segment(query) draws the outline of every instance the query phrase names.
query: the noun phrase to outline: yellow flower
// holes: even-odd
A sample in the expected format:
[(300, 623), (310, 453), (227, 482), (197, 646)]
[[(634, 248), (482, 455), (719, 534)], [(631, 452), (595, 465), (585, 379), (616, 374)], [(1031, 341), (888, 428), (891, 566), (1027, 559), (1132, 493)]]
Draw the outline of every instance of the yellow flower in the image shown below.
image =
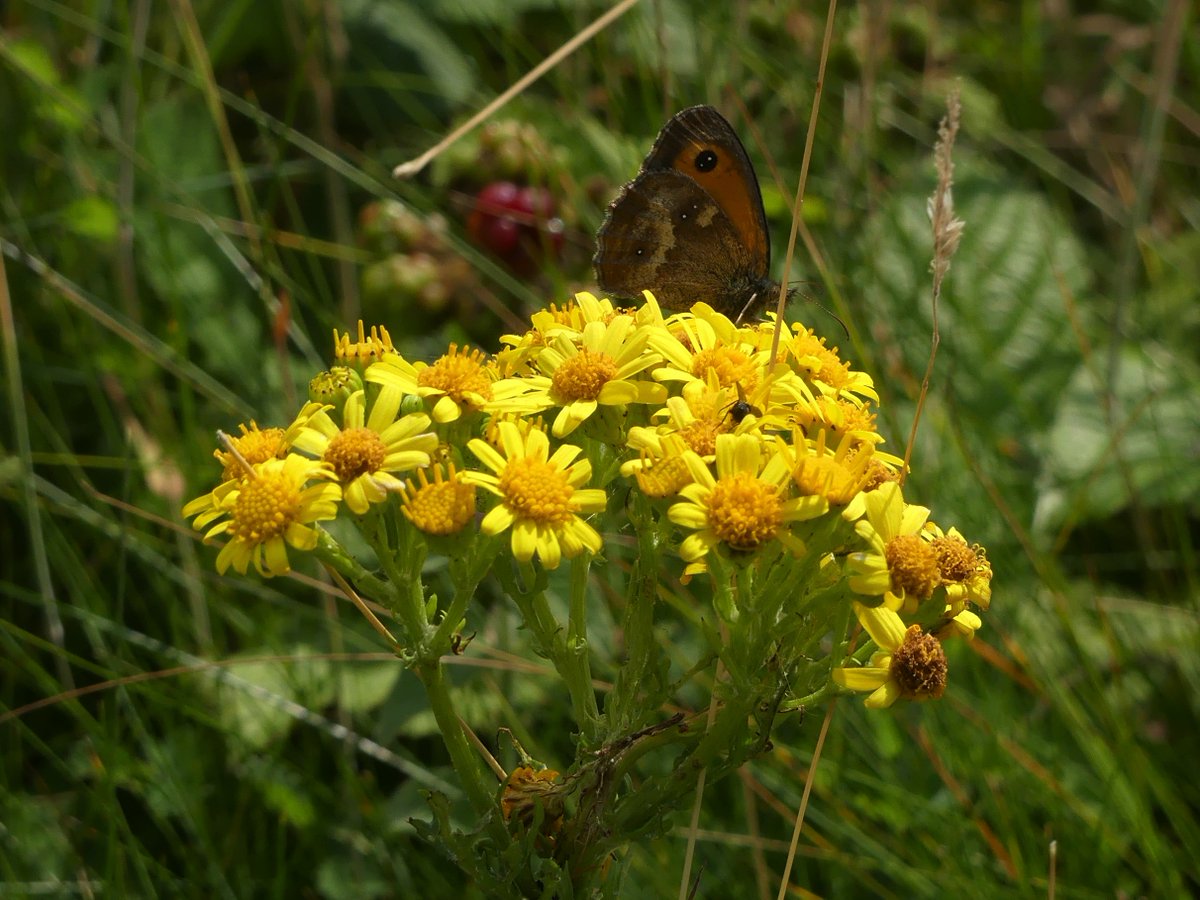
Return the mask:
[(464, 472), (463, 480), (483, 487), (501, 499), (484, 518), (480, 527), (485, 534), (496, 535), (512, 527), (511, 547), (515, 558), (527, 563), (536, 553), (545, 569), (557, 568), (562, 557), (572, 558), (584, 550), (597, 554), (603, 545), (600, 535), (579, 517), (579, 513), (600, 512), (606, 507), (607, 495), (601, 489), (579, 489), (591, 476), (591, 466), (587, 459), (572, 463), (581, 451), (578, 447), (563, 444), (550, 457), (548, 438), (544, 432), (532, 429), (523, 435), (515, 423), (503, 421), (498, 424), (502, 454), (482, 439), (472, 439), (468, 445), (473, 454), (495, 474)]
[(365, 375), (366, 381), (400, 388), (404, 394), (416, 395), (433, 404), (430, 414), (435, 423), (444, 424), (456, 421), (468, 413), (476, 412), (492, 399), (492, 386), (496, 376), (495, 371), (485, 363), (485, 355), (478, 350), (469, 352), (464, 348), (460, 351), (456, 344), (451, 344), (447, 353), (430, 365), (423, 362), (410, 363), (398, 355), (390, 355), (369, 368)]
[(986, 611), (990, 606), (992, 569), (983, 547), (978, 544), (969, 545), (955, 527), (944, 533), (936, 524), (930, 522), (925, 525), (923, 534), (929, 541), (937, 559), (942, 585), (946, 590), (948, 607), (956, 613), (964, 609), (967, 603), (973, 603)]
[(922, 539), (920, 533), (930, 512), (927, 508), (905, 504), (898, 483), (890, 482), (871, 492), (858, 494), (844, 513), (849, 518), (864, 516), (855, 525), (857, 533), (868, 545), (868, 550), (849, 554), (848, 565), (853, 573), (848, 580), (849, 587), (857, 593), (869, 596), (882, 596), (884, 605), (891, 609), (912, 614), (921, 602), (929, 598), (940, 582), (937, 558), (928, 541)]
[(465, 482), (452, 463), (448, 463), (448, 474), (444, 477), (441, 465), (431, 466), (434, 478), (432, 484), (427, 478), (425, 469), (418, 470), (416, 474), (420, 486), (414, 487), (411, 482), (406, 482), (401, 489), (403, 514), (420, 530), (428, 534), (445, 536), (459, 532), (473, 519), (476, 509), (476, 491), (474, 486)]
[(856, 399), (838, 398), (822, 395), (813, 403), (797, 406), (792, 417), (794, 423), (798, 425), (809, 435), (823, 428), (835, 435), (850, 435), (857, 442), (876, 444), (885, 440), (877, 433), (875, 418), (869, 407)]
[[(716, 436), (725, 433), (756, 433), (761, 430), (762, 416), (751, 413), (739, 418), (734, 409), (738, 396), (736, 389), (720, 387), (716, 382), (716, 374), (709, 370), (707, 381), (690, 381), (683, 386), (682, 396), (668, 398), (665, 407), (654, 413), (655, 418), (667, 418), (667, 422), (658, 427), (659, 432), (678, 434), (686, 443), (688, 447), (709, 463), (714, 459)], [(630, 429), (630, 445), (635, 444), (634, 432), (641, 430), (640, 425)]]
[(815, 441), (808, 441), (798, 429), (793, 431), (793, 445), (789, 446), (780, 438), (775, 438), (780, 451), (788, 461), (792, 478), (801, 494), (824, 496), (833, 506), (846, 506), (862, 491), (867, 481), (869, 466), (873, 453), (872, 445), (860, 443), (855, 451), (855, 442), (851, 436), (844, 434), (835, 452), (826, 448), (827, 431), (819, 430)]
[(630, 430), (628, 446), (639, 452), (639, 457), (623, 463), (620, 470), (623, 476), (635, 478), (644, 495), (653, 498), (663, 498), (673, 496), (693, 480), (683, 455), (688, 448), (680, 435), (673, 433), (664, 434), (649, 428), (638, 427)]
[[(823, 337), (818, 337), (814, 331), (797, 322), (792, 325), (792, 333), (779, 343), (781, 361), (787, 361), (791, 368), (814, 385), (818, 392), (831, 396), (857, 399), (863, 397), (877, 403), (881, 401), (869, 374), (854, 371), (838, 354), (838, 347), (827, 347)], [(758, 339), (765, 350), (774, 339), (775, 318), (773, 313), (768, 313), (768, 321), (758, 325)]]
[(341, 485), (346, 504), (355, 514), (364, 515), (370, 504), (385, 501), (389, 490), (398, 490), (404, 483), (392, 474), (430, 465), (430, 454), (438, 445), (437, 436), (427, 430), (430, 425), (429, 417), (419, 412), (396, 419), (404, 393), (400, 388), (390, 385), (383, 387), (371, 407), (370, 417), (366, 416), (365, 391), (357, 391), (347, 399), (342, 412), (343, 425), (339, 428), (325, 409), (311, 417), (294, 440), (295, 448), (318, 457), (328, 463)]
[(786, 461), (778, 453), (767, 453), (760, 439), (752, 435), (719, 435), (716, 440), (716, 478), (698, 454), (688, 451), (684, 457), (694, 482), (679, 491), (684, 500), (670, 507), (668, 514), (671, 521), (693, 531), (680, 546), (680, 556), (688, 562), (700, 559), (720, 544), (735, 552), (752, 553), (773, 540), (778, 540), (794, 554), (804, 553), (804, 544), (787, 530), (788, 523), (814, 518), (829, 510), (825, 498), (812, 496), (787, 499), (785, 489), (790, 477)]
[[(709, 371), (715, 372), (719, 387), (739, 385), (747, 396), (754, 394), (765, 367), (769, 352), (758, 350), (748, 335), (741, 332), (725, 317), (708, 309), (713, 314), (707, 317), (683, 316), (673, 317), (671, 330), (657, 329), (651, 331), (651, 347), (664, 357), (664, 365), (651, 373), (658, 381), (707, 381)], [(694, 310), (700, 310), (706, 304), (697, 304)]]
[(601, 406), (622, 406), (664, 402), (667, 392), (660, 384), (634, 377), (661, 360), (658, 354), (647, 351), (648, 330), (636, 326), (632, 317), (618, 314), (608, 322), (588, 321), (577, 338), (566, 332), (557, 333), (536, 359), (537, 376), (503, 379), (494, 386), (494, 400), (486, 407), (493, 412), (537, 413), (555, 406), (560, 407), (551, 429), (554, 436), (563, 437), (571, 433)]
[(265, 578), (290, 572), (286, 546), (307, 551), (316, 546), (318, 531), (311, 523), (334, 518), (341, 493), (339, 485), (326, 481), (334, 476), (324, 462), (292, 454), (282, 460), (270, 459), (253, 466), (250, 474), (188, 504), (183, 511), (185, 517), (195, 516), (194, 527), (200, 530), (223, 518), (204, 535), (206, 541), (224, 533), (230, 538), (217, 556), (216, 567), (222, 575), (230, 566), (243, 575), (251, 562)]
[(386, 328), (381, 325), (371, 327), (369, 336), (365, 333), (363, 320), (359, 320), (357, 324), (358, 336), (357, 341), (351, 341), (349, 331), (344, 335), (339, 334), (338, 329), (333, 330), (334, 348), (334, 356), (338, 360), (364, 365), (397, 353)]
[(284, 429), (276, 427), (261, 430), (253, 419), (248, 427), (244, 424), (238, 424), (242, 434), (238, 436), (228, 436), (229, 443), (235, 452), (229, 450), (215, 449), (213, 455), (223, 466), (222, 481), (237, 480), (245, 474), (242, 462), (237, 459), (238, 455), (250, 466), (272, 459), (282, 459), (287, 455), (288, 446)]
[(834, 668), (832, 675), (835, 684), (852, 690), (873, 692), (864, 700), (868, 708), (887, 708), (900, 699), (924, 700), (941, 698), (946, 685), (948, 667), (942, 644), (932, 635), (923, 633), (919, 625), (905, 626), (898, 614), (887, 607), (869, 608), (855, 601), (854, 610), (860, 623), (880, 649), (873, 654), (867, 666)]

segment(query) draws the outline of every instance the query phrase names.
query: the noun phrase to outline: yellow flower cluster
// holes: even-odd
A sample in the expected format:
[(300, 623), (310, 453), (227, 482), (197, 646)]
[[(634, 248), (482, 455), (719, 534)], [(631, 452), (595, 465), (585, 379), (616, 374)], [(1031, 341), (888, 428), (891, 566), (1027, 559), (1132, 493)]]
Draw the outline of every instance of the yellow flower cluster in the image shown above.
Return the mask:
[[(509, 534), (513, 557), (554, 569), (563, 558), (603, 551), (604, 537), (587, 517), (605, 511), (618, 480), (677, 528), (685, 579), (706, 571), (713, 561), (740, 567), (776, 557), (819, 558), (823, 569), (836, 565), (861, 624), (879, 649), (866, 666), (839, 667), (834, 679), (848, 689), (870, 690), (869, 705), (939, 695), (946, 678), (940, 640), (953, 635), (972, 636), (981, 621), (969, 607), (987, 608), (992, 570), (982, 549), (928, 521), (929, 511), (903, 500), (900, 459), (882, 451), (872, 406), (879, 401), (870, 377), (854, 370), (809, 330), (797, 324), (783, 330), (775, 351), (775, 321), (739, 326), (704, 303), (666, 318), (651, 294), (638, 309), (623, 309), (583, 292), (570, 304), (537, 312), (525, 334), (505, 336), (495, 357), (453, 346), (434, 363), (410, 362), (395, 352), (385, 330), (359, 331), (359, 344), (334, 334), (339, 360), (362, 368), (362, 380), (347, 380), (344, 369), (284, 432), (245, 431), (218, 454), (225, 468), (225, 482), (184, 509), (209, 536), (228, 535), (217, 566), (245, 571), (250, 561), (267, 576), (288, 571), (286, 548), (312, 549), (316, 522), (335, 517), (339, 503), (358, 517), (397, 494), (407, 523), (432, 540)], [(489, 500), (476, 520), (476, 488)], [(812, 539), (837, 533), (839, 545)]]

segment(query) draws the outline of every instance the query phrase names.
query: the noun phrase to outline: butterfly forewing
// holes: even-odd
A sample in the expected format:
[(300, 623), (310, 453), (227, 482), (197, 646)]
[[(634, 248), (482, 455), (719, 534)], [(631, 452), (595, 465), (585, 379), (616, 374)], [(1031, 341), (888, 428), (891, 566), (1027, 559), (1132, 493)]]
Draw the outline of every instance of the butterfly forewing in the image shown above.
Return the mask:
[(759, 188), (747, 154), (729, 124), (711, 107), (701, 106), (682, 110), (663, 127), (638, 176), (624, 187), (611, 206), (598, 235), (595, 265), (600, 288), (619, 296), (638, 297), (643, 289), (652, 290), (664, 308), (678, 310), (704, 300), (732, 318), (760, 310), (776, 286), (769, 278), (769, 238)]

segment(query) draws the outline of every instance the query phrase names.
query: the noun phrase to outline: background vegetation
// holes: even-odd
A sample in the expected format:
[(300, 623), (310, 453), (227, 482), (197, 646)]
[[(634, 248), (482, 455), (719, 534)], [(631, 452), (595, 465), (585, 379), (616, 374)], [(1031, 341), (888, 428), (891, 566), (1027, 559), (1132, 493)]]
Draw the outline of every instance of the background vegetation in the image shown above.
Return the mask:
[[(563, 250), (536, 270), (516, 269), (470, 242), (466, 224), (477, 189), (512, 172), (474, 138), (413, 182), (392, 181), (389, 168), (420, 153), (603, 11), (602, 4), (547, 0), (103, 3), (14, 0), (0, 8), (0, 210), (5, 413), (0, 431), (0, 886), (6, 894), (366, 897), (478, 895), (416, 836), (410, 817), (428, 817), (422, 790), (455, 791), (418, 687), (329, 588), (315, 579), (222, 579), (178, 511), (214, 479), (214, 429), (290, 420), (308, 378), (327, 363), (330, 329), (381, 321), (408, 356), (433, 358), (450, 339), (490, 348), (512, 318), (589, 283), (593, 234), (616, 187), (633, 174), (660, 124), (678, 107), (712, 101), (733, 119), (758, 165), (781, 261), (813, 94), (826, 9), (754, 0), (725, 4), (644, 0), (497, 115), (532, 127), (519, 170), (551, 191), (565, 225)], [(968, 227), (943, 295), (940, 356), (915, 456), (914, 497), (988, 547), (995, 569), (993, 608), (974, 644), (955, 646), (946, 700), (878, 715), (840, 701), (819, 766), (809, 767), (824, 709), (780, 723), (772, 753), (706, 793), (697, 858), (701, 896), (774, 896), (805, 781), (815, 782), (791, 887), (794, 896), (1178, 896), (1200, 890), (1200, 780), (1197, 499), (1200, 494), (1200, 108), (1200, 35), (1187, 0), (1108, 0), (1075, 4), (989, 1), (964, 5), (864, 3), (839, 6), (803, 218), (812, 240), (791, 271), (814, 302), (792, 308), (877, 379), (890, 449), (902, 451), (930, 344), (927, 198), (933, 183), (930, 149), (947, 92), (958, 83), (965, 105), (955, 198)], [(470, 724), (489, 742), (503, 724), (550, 764), (573, 753), (560, 696), (502, 607), (481, 596), (459, 686), (471, 699)], [(628, 897), (670, 896), (679, 889), (684, 827), (617, 862)], [(381, 199), (446, 222), (430, 250), (379, 224)]]

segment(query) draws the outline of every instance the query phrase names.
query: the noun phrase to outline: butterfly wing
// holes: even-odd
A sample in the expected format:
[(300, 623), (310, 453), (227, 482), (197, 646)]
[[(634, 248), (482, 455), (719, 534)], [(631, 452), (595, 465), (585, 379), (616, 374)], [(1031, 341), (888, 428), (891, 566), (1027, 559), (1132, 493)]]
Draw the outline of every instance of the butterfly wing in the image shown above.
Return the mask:
[[(736, 305), (746, 287), (752, 287), (755, 256), (745, 245), (733, 223), (713, 199), (691, 179), (675, 170), (645, 171), (621, 190), (598, 234), (595, 266), (601, 288), (620, 297), (639, 297), (643, 289), (651, 289), (664, 309), (681, 310), (702, 299), (720, 309)], [(739, 315), (740, 306), (729, 314)]]
[(769, 273), (770, 259), (769, 231), (758, 180), (746, 150), (730, 123), (712, 106), (700, 105), (681, 110), (664, 126), (643, 165), (643, 171), (675, 170), (694, 180), (715, 200), (732, 223), (753, 261), (752, 270), (765, 276)]
[(680, 310), (702, 299), (732, 318), (763, 307), (776, 285), (769, 278), (770, 245), (761, 195), (750, 160), (731, 126), (712, 107), (700, 106), (682, 110), (663, 127), (637, 178), (625, 186), (611, 206), (598, 234), (594, 263), (601, 288), (618, 296), (637, 297), (643, 289), (652, 289), (663, 308)]

